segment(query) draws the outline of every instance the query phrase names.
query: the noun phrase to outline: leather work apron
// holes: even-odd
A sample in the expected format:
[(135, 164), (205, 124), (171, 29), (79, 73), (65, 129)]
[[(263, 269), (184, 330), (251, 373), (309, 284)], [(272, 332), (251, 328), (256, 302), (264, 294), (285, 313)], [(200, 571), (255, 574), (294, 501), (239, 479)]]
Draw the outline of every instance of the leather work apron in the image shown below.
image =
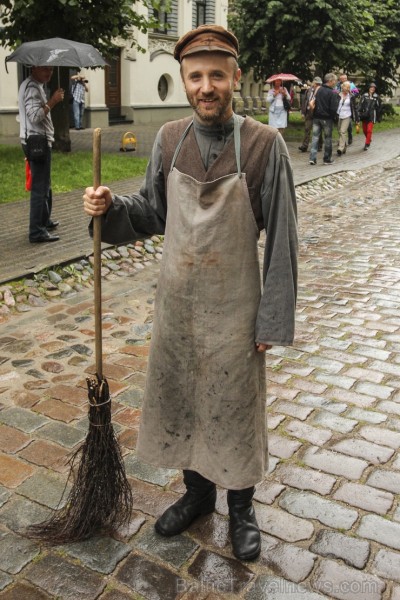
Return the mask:
[(210, 182), (200, 182), (177, 170), (174, 164), (191, 123), (183, 135), (176, 150), (168, 179), (168, 209), (163, 256), (156, 293), (154, 323), (137, 452), (138, 456), (147, 463), (163, 467), (194, 470), (226, 489), (242, 489), (253, 485), (263, 479), (267, 465), (265, 374), (265, 355), (255, 351), (255, 322), (261, 295), (261, 286), (258, 256), (258, 230), (250, 202), (245, 175), (240, 172), (240, 124), (235, 120), (235, 149), (238, 172)]

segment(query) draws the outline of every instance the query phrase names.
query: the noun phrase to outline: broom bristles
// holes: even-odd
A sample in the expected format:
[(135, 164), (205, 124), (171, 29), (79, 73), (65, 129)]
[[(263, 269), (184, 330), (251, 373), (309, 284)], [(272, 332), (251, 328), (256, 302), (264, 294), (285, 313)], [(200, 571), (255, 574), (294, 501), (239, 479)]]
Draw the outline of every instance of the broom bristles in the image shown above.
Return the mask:
[(63, 508), (58, 510), (46, 521), (30, 526), (26, 532), (29, 537), (53, 544), (72, 542), (89, 538), (98, 533), (115, 530), (128, 523), (131, 517), (133, 501), (131, 487), (126, 477), (122, 454), (111, 423), (111, 404), (107, 381), (97, 376), (97, 381), (91, 378), (87, 378), (89, 401), (89, 429), (85, 440), (70, 458), (70, 476), (74, 472), (75, 466), (80, 459), (74, 483)]

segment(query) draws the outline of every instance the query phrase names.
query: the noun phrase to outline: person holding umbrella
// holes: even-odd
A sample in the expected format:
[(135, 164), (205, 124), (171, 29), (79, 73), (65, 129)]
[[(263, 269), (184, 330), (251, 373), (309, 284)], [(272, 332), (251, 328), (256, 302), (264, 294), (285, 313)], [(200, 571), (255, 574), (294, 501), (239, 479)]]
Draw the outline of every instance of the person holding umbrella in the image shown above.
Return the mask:
[(269, 110), (269, 125), (278, 129), (281, 134), (287, 126), (288, 118), (288, 107), (290, 107), (291, 98), (288, 90), (283, 85), (282, 79), (275, 79), (272, 84), (272, 86), (267, 95), (267, 101), (270, 105)]
[(54, 129), (51, 117), (51, 110), (64, 99), (64, 90), (59, 87), (48, 101), (44, 87), (51, 79), (54, 67), (88, 68), (107, 65), (106, 61), (93, 45), (55, 37), (57, 38), (42, 39), (23, 43), (6, 57), (6, 71), (8, 62), (15, 62), (32, 67), (31, 75), (20, 85), (19, 96), (20, 139), (26, 157), (28, 153), (26, 140), (31, 135), (46, 136), (45, 143), (40, 149), (42, 155), (41, 160), (30, 160), (32, 179), (30, 214), (29, 239), (31, 243), (53, 242), (59, 240), (59, 236), (50, 233), (59, 223), (51, 219), (52, 202), (51, 185), (51, 147), (54, 141)]
[[(30, 243), (37, 243), (54, 242), (60, 239), (58, 235), (49, 233), (58, 226), (59, 222), (51, 219), (52, 207), (51, 172), (51, 148), (54, 141), (54, 129), (51, 117), (51, 110), (64, 99), (64, 92), (63, 88), (58, 88), (48, 101), (43, 86), (50, 81), (53, 73), (53, 66), (32, 66), (31, 74), (22, 83), (19, 90), (19, 100), (20, 137), (24, 154), (29, 160), (32, 178), (30, 200), (29, 237)], [(47, 143), (45, 143), (44, 156), (37, 160), (28, 157), (27, 144), (27, 138), (32, 135), (45, 135)]]
[[(182, 80), (188, 100), (193, 109), (192, 116), (165, 124), (158, 133), (140, 192), (127, 196), (113, 195), (108, 187), (87, 188), (83, 198), (85, 211), (90, 216), (102, 218), (102, 241), (122, 244), (154, 233), (165, 234), (163, 258), (157, 288), (151, 346), (137, 450), (137, 456), (147, 464), (182, 469), (186, 493), (156, 520), (155, 530), (166, 537), (181, 534), (199, 515), (214, 512), (216, 501), (216, 484), (227, 490), (231, 538), (234, 555), (242, 560), (254, 560), (261, 552), (261, 538), (252, 501), (256, 484), (264, 479), (267, 466), (265, 367), (264, 353), (274, 345), (289, 345), (293, 342), (297, 271), (296, 197), (288, 152), (282, 136), (276, 129), (233, 113), (233, 93), (242, 76), (237, 61), (240, 47), (234, 34), (219, 25), (203, 25), (181, 36), (175, 47), (174, 57), (180, 63)], [(264, 286), (260, 281), (258, 258), (258, 234), (264, 227), (267, 231), (264, 264)]]

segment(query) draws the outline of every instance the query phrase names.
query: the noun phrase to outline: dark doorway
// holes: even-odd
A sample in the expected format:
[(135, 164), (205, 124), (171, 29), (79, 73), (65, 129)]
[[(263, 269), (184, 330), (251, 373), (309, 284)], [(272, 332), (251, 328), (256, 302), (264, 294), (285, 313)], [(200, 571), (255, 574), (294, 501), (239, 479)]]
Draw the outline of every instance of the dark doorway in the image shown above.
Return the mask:
[(113, 57), (108, 59), (109, 66), (105, 66), (105, 97), (106, 105), (109, 110), (109, 121), (110, 125), (120, 122), (124, 119), (121, 116), (121, 69), (120, 50), (116, 50)]

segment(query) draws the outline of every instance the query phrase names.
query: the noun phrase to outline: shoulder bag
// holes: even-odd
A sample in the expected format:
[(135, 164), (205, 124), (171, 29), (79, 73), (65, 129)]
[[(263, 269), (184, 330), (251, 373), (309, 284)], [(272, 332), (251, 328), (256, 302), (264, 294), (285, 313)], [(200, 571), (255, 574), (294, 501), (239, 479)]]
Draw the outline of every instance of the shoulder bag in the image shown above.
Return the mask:
[(288, 111), (291, 109), (291, 104), (287, 97), (285, 96), (283, 96), (283, 105), (285, 110)]
[(28, 161), (44, 161), (45, 158), (49, 149), (46, 135), (42, 134), (32, 134), (25, 138), (26, 142), (26, 146), (27, 156)]

